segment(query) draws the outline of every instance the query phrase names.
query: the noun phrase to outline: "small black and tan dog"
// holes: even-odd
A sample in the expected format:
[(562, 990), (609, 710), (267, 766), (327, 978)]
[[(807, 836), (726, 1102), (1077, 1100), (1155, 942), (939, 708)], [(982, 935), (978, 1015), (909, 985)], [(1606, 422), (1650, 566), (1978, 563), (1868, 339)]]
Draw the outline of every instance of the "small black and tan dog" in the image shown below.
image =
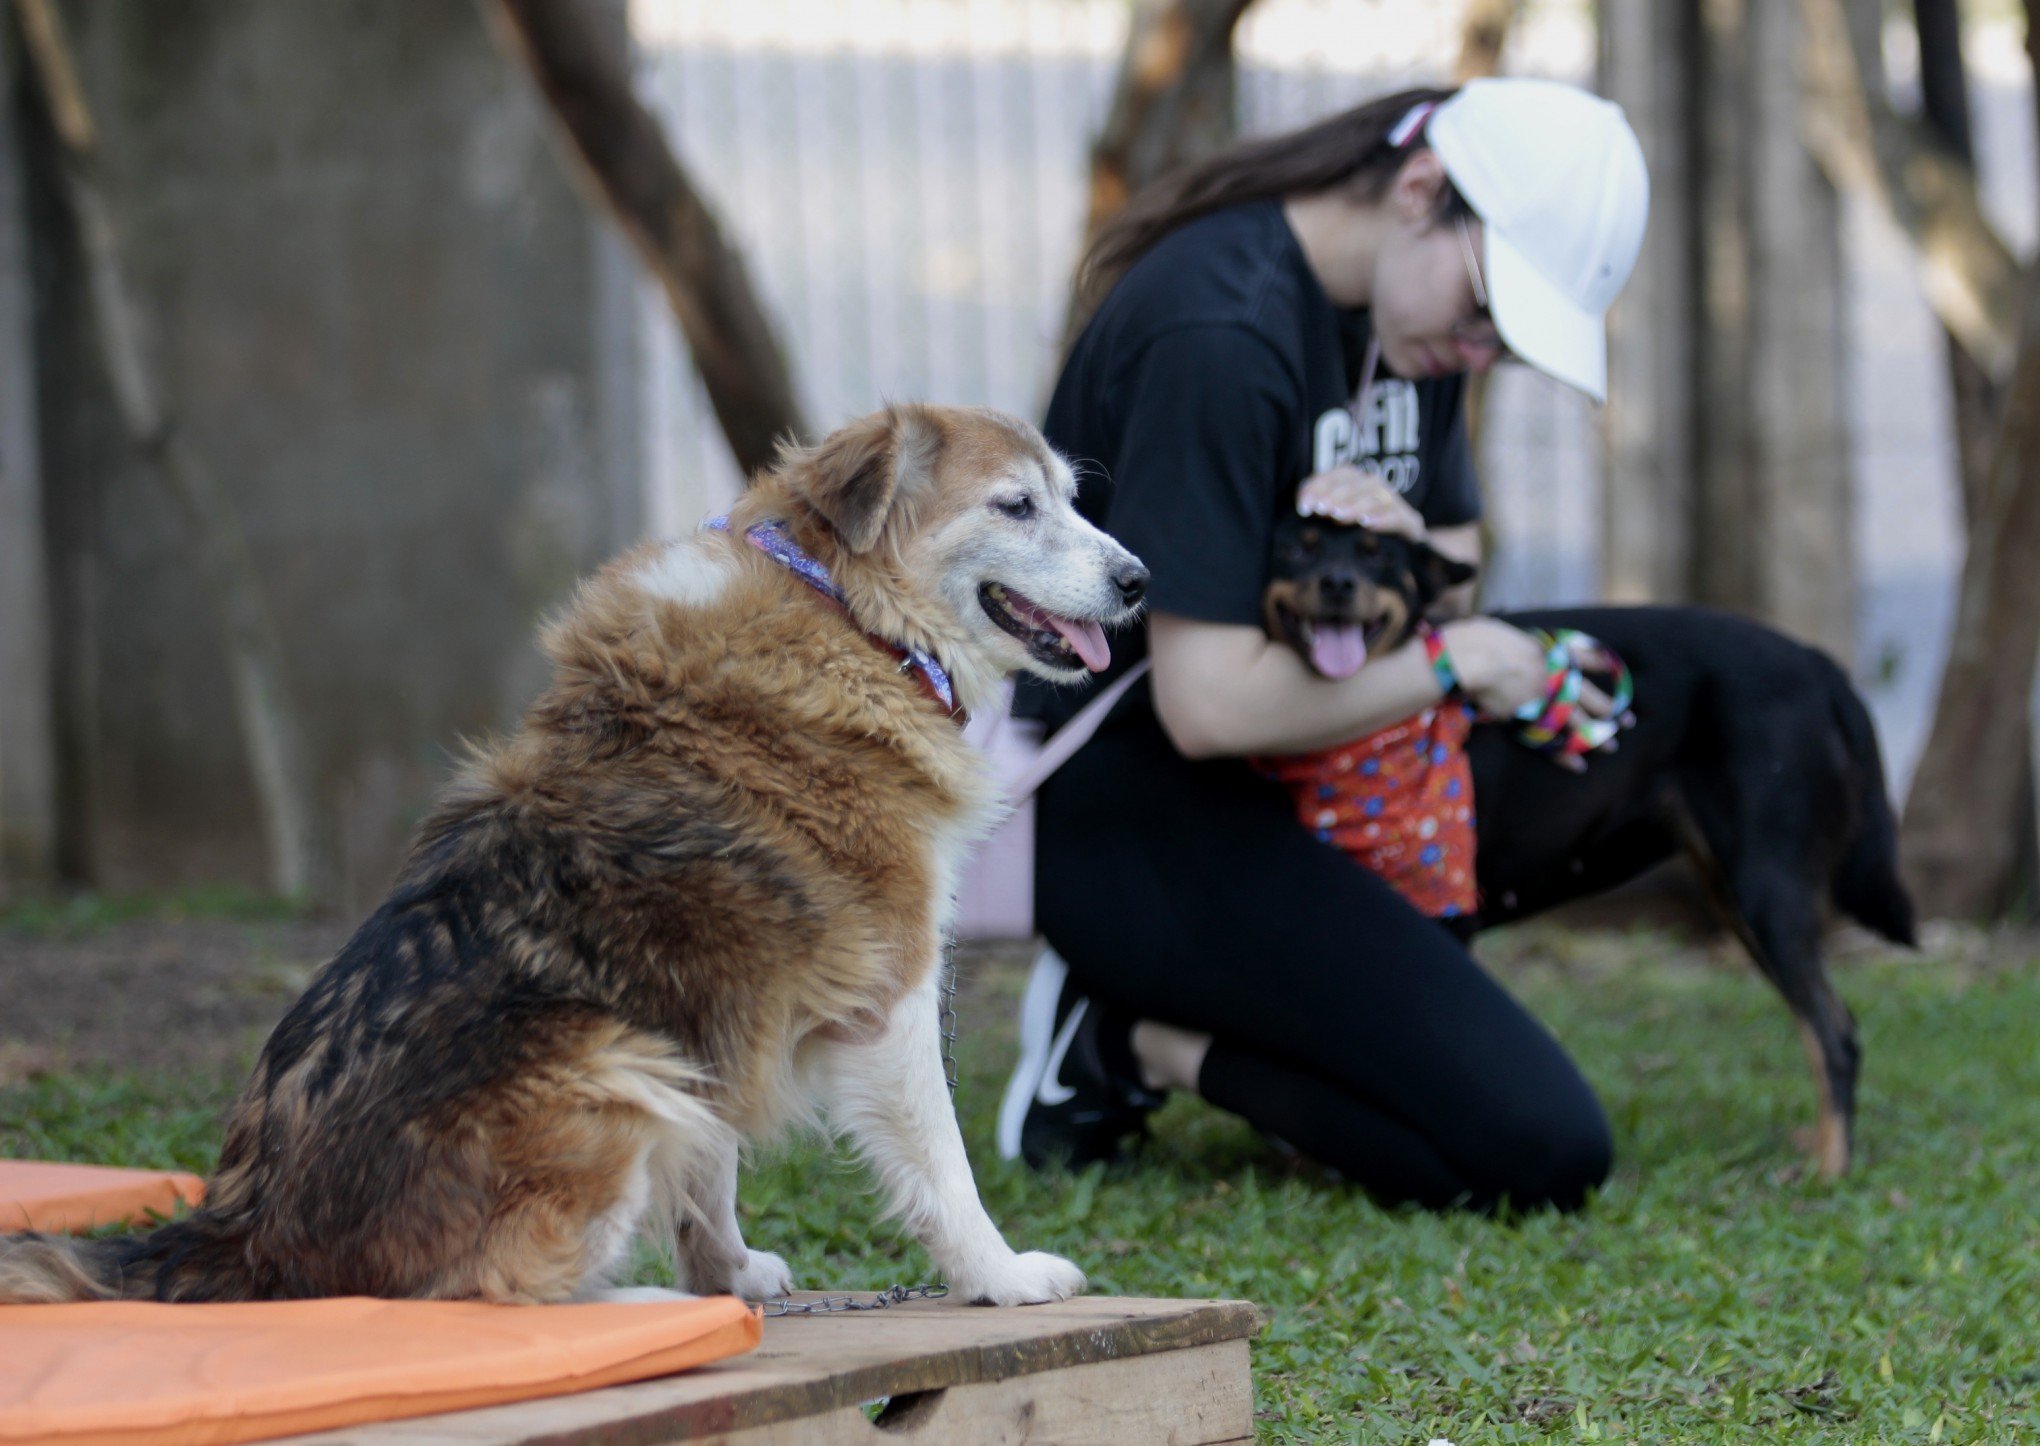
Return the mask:
[[(1814, 1067), (1820, 1107), (1814, 1159), (1824, 1175), (1838, 1176), (1850, 1162), (1860, 1049), (1853, 1017), (1828, 980), (1822, 945), (1830, 905), (1897, 944), (1915, 944), (1914, 912), (1897, 870), (1896, 829), (1871, 716), (1843, 672), (1827, 655), (1740, 616), (1696, 607), (1637, 606), (1552, 609), (1500, 615), (1524, 629), (1577, 629), (1606, 643), (1631, 669), (1637, 700), (1617, 751), (1593, 754), (1583, 774), (1566, 772), (1519, 743), (1507, 723), (1477, 725), (1468, 740), (1477, 828), (1478, 929), (1513, 921), (1607, 890), (1682, 852), (1693, 860), (1730, 925), (1793, 1011)], [(1399, 647), (1441, 593), (1474, 574), (1420, 542), (1295, 516), (1279, 523), (1266, 602), (1267, 629), (1324, 677), (1352, 672), (1350, 653), (1377, 654)]]

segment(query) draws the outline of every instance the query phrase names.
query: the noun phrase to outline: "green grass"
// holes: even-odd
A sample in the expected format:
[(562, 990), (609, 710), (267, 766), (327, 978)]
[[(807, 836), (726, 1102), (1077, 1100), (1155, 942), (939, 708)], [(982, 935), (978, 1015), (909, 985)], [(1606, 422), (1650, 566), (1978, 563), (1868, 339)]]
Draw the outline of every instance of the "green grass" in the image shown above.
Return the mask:
[[(1614, 1118), (1620, 1157), (1616, 1177), (1585, 1214), (1508, 1223), (1387, 1211), (1310, 1170), (1287, 1166), (1237, 1123), (1187, 1099), (1163, 1111), (1143, 1166), (1040, 1179), (992, 1160), (988, 1142), (1009, 1047), (1004, 1009), (982, 1004), (965, 1022), (961, 1108), (988, 1207), (1017, 1244), (1070, 1254), (1103, 1292), (1247, 1297), (1261, 1304), (1268, 1324), (1253, 1350), (1261, 1436), (1274, 1441), (1762, 1440), (2012, 1440), (2040, 1429), (2040, 1340), (2029, 1304), (2040, 1297), (2035, 1198), (2040, 1182), (2040, 974), (2025, 955), (1997, 963), (1885, 960), (1838, 965), (1839, 982), (1861, 1018), (1867, 1053), (1856, 1172), (1837, 1186), (1810, 1179), (1792, 1134), (1812, 1118), (1811, 1078), (1782, 1005), (1748, 974), (1676, 961), (1650, 938), (1577, 947), (1560, 937), (1528, 948), (1508, 977), (1588, 1070)], [(0, 1152), (204, 1168), (229, 1088), (72, 1074), (0, 1090)], [(930, 1278), (927, 1260), (889, 1230), (872, 1230), (867, 1182), (836, 1155), (804, 1146), (768, 1156), (746, 1178), (743, 1207), (753, 1243), (783, 1251), (805, 1285), (863, 1289)]]
[(247, 922), (268, 922), (304, 917), (309, 911), (304, 903), (266, 893), (229, 887), (212, 887), (160, 893), (102, 894), (87, 892), (53, 894), (23, 902), (0, 911), (0, 936), (13, 935), (77, 939), (135, 921), (168, 922), (213, 919)]

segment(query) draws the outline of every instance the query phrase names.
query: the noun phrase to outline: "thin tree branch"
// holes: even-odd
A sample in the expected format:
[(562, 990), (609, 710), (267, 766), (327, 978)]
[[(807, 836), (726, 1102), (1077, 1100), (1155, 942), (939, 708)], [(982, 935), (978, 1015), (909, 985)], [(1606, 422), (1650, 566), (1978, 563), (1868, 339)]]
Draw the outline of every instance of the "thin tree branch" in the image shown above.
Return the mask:
[(781, 438), (810, 436), (782, 350), (748, 277), (743, 261), (668, 145), (661, 124), (633, 93), (627, 37), (594, 0), (494, 0), (495, 28), (535, 78), (572, 142), (585, 180), (640, 252), (666, 293), (725, 436), (746, 475), (771, 463)]
[(1862, 185), (1878, 193), (1913, 244), (1923, 290), (1937, 316), (1996, 384), (2007, 382), (2016, 356), (2024, 286), (2019, 265), (1982, 210), (1973, 172), (1922, 124), (1897, 114), (1886, 99), (1881, 43), (1881, 6), (1870, 0), (1803, 0), (1808, 31), (1809, 146), (1836, 185)]
[(1135, 192), (1165, 173), (1220, 150), (1234, 135), (1232, 36), (1251, 0), (1165, 0), (1136, 6), (1110, 110), (1091, 152), (1090, 200), (1084, 236), (1085, 247)]
[(1501, 57), (1507, 37), (1520, 7), (1519, 0), (1469, 0), (1461, 24), (1461, 45), (1455, 68), (1455, 82), (1462, 85), (1471, 80), (1499, 75)]
[[(1236, 134), (1233, 34), (1252, 0), (1145, 0), (1133, 8), (1127, 42), (1108, 114), (1090, 153), (1089, 203), (1078, 255), (1079, 265), (1102, 230), (1137, 192), (1163, 175), (1213, 155), (1230, 143)], [(1062, 350), (1066, 352), (1087, 319), (1074, 296), (1064, 319)]]

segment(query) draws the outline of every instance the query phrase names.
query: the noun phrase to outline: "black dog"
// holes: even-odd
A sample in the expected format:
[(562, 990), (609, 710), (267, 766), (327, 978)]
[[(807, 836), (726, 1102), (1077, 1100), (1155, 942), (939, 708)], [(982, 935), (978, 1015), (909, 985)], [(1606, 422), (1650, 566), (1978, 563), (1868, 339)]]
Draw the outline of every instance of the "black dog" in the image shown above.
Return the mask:
[[(1897, 872), (1896, 830), (1872, 719), (1842, 670), (1828, 656), (1743, 617), (1695, 607), (1640, 606), (1554, 609), (1500, 615), (1520, 628), (1574, 628), (1602, 641), (1628, 665), (1635, 684), (1634, 720), (1614, 751), (1592, 754), (1584, 774), (1569, 773), (1520, 743), (1507, 722), (1478, 725), (1467, 742), (1474, 779), (1480, 909), (1467, 932), (1524, 918), (1612, 887), (1683, 851), (1693, 859), (1731, 926), (1793, 1011), (1814, 1065), (1819, 1102), (1816, 1165), (1831, 1178), (1849, 1165), (1860, 1051), (1855, 1022), (1828, 980), (1821, 940), (1830, 904), (1895, 943), (1915, 944), (1914, 910)], [(1269, 631), (1326, 676), (1337, 676), (1356, 644), (1371, 655), (1399, 647), (1441, 592), (1474, 574), (1424, 544), (1315, 519), (1287, 518), (1279, 525), (1266, 607)]]

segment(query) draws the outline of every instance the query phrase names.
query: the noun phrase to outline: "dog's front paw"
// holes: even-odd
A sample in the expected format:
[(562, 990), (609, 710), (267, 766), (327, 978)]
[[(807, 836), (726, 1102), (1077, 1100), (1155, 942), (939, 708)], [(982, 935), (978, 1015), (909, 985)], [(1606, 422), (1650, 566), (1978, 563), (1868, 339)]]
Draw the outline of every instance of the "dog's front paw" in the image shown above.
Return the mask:
[(756, 1301), (775, 1299), (790, 1294), (794, 1288), (790, 1267), (782, 1257), (773, 1252), (748, 1250), (746, 1264), (736, 1273), (732, 1292), (745, 1300)]
[(1044, 1252), (1029, 1252), (1010, 1256), (986, 1270), (977, 1278), (951, 1279), (954, 1293), (974, 1304), (1005, 1306), (1047, 1303), (1067, 1299), (1085, 1290), (1087, 1280), (1081, 1269), (1064, 1258)]

